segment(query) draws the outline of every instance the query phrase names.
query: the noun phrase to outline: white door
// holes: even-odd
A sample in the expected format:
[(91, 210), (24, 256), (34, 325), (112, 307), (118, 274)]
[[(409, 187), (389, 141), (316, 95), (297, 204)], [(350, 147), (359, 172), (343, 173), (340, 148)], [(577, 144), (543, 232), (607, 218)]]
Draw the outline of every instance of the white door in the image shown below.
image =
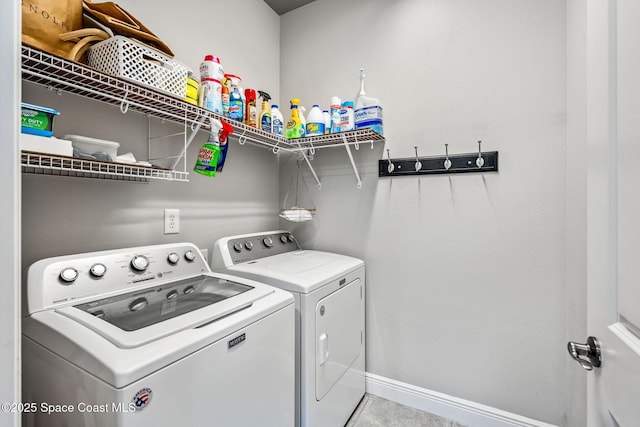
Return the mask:
[(588, 373), (588, 426), (595, 427), (640, 425), (640, 186), (640, 24), (640, 2), (636, 0), (590, 0), (587, 7), (587, 65), (588, 213), (588, 334), (597, 338), (601, 351), (601, 366)]

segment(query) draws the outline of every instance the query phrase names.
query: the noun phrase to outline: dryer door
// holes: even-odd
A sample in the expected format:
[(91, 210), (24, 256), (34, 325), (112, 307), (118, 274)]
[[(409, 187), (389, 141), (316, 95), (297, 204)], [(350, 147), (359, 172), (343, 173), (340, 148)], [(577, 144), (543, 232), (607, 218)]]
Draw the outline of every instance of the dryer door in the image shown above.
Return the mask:
[(317, 303), (315, 315), (316, 323), (316, 398), (319, 402), (333, 386), (352, 365), (362, 350), (362, 335), (363, 327), (361, 323), (363, 306), (362, 291), (362, 281), (357, 279), (322, 299)]

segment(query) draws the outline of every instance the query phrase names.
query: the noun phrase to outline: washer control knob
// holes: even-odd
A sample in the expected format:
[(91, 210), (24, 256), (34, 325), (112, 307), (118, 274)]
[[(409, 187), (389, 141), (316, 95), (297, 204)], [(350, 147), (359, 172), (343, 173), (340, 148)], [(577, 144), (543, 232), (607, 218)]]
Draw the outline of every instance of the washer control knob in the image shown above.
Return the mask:
[(176, 265), (179, 261), (179, 256), (177, 253), (173, 252), (172, 252), (168, 255), (167, 260), (171, 265)]
[(107, 270), (107, 268), (104, 264), (100, 263), (96, 263), (90, 267), (90, 275), (95, 278), (102, 278), (105, 274)]
[(141, 272), (145, 271), (148, 267), (149, 265), (149, 261), (145, 256), (141, 255), (135, 255), (131, 260), (130, 265), (132, 269), (136, 271)]
[(177, 290), (173, 290), (169, 292), (168, 292), (166, 296), (167, 299), (170, 300), (174, 299), (174, 298), (178, 297), (179, 294)]
[(247, 241), (244, 243), (244, 247), (248, 250), (249, 250), (249, 251), (253, 249), (253, 243), (251, 241)]
[(236, 251), (234, 252), (238, 252), (238, 253), (242, 251), (243, 246), (240, 242), (236, 242), (235, 244), (234, 242), (233, 249)]
[(104, 318), (105, 316), (105, 312), (102, 310), (98, 310), (91, 313), (92, 314), (96, 317), (99, 318)]
[(67, 284), (73, 282), (77, 279), (78, 275), (78, 271), (74, 268), (68, 267), (69, 268), (65, 268), (60, 272), (59, 276), (60, 280)]
[(189, 294), (194, 292), (195, 290), (196, 289), (192, 286), (189, 286), (185, 288), (183, 292), (185, 294)]
[(273, 246), (273, 239), (272, 241), (271, 237), (265, 237), (263, 240), (263, 244), (268, 248), (274, 247)]
[(287, 237), (288, 241), (290, 242), (294, 242), (294, 238), (292, 234), (289, 234)]
[(130, 312), (131, 311), (138, 311), (143, 309), (148, 305), (148, 301), (146, 298), (142, 297), (132, 301), (129, 305)]
[(196, 255), (194, 251), (192, 250), (187, 250), (184, 255), (184, 257), (188, 262), (192, 262), (196, 259)]
[(280, 237), (280, 241), (284, 244), (286, 244), (288, 240), (286, 235), (281, 235)]

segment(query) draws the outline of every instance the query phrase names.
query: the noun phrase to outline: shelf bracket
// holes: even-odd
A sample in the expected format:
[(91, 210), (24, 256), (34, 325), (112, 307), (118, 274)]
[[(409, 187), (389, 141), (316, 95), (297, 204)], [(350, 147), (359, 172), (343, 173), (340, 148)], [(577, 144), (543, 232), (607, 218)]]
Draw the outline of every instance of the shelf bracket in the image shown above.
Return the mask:
[(197, 123), (194, 129), (192, 125), (192, 131), (187, 138), (184, 145), (183, 149), (180, 154), (174, 161), (171, 166), (171, 169), (175, 169), (181, 158), (186, 155), (187, 150), (189, 146), (193, 140), (208, 117), (208, 115), (204, 114), (201, 119)]
[(317, 184), (318, 188), (318, 190), (321, 190), (321, 183), (314, 169), (311, 164), (309, 159), (301, 145), (299, 140), (296, 140), (297, 144), (300, 149), (300, 153), (303, 157), (313, 176)]
[(362, 182), (356, 165), (349, 145), (347, 140), (346, 135), (343, 135), (344, 146), (345, 146), (347, 152), (357, 181), (357, 188), (362, 188)]

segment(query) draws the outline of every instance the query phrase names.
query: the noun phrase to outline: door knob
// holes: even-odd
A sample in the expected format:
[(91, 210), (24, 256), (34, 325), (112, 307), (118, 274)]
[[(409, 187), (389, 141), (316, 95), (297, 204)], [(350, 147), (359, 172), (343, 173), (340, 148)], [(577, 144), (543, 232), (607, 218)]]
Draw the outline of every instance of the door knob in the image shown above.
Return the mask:
[(592, 336), (589, 336), (586, 344), (581, 344), (570, 341), (567, 344), (567, 349), (572, 358), (578, 362), (585, 370), (590, 371), (595, 367), (601, 367), (601, 348), (596, 338)]

